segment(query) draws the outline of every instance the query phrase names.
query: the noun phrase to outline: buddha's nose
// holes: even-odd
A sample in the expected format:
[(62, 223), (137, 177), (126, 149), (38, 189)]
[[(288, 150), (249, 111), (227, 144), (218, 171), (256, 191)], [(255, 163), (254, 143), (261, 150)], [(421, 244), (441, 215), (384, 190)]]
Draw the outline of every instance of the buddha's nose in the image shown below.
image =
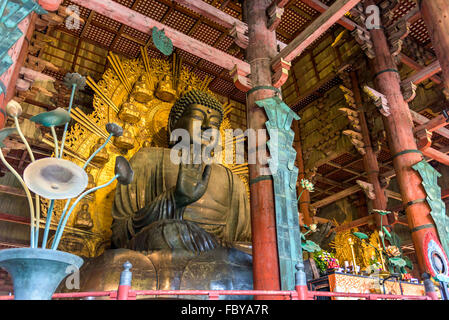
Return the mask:
[(210, 129), (211, 129), (209, 118), (208, 120), (207, 118), (205, 119), (204, 120), (201, 127), (202, 131), (204, 131)]

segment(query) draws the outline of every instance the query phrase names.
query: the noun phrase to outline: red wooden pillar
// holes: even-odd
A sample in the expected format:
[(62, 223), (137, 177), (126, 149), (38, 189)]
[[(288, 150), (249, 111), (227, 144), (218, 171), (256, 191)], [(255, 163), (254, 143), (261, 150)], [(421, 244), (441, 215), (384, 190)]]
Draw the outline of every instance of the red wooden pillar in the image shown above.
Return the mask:
[[(358, 109), (361, 130), (366, 154), (363, 156), (364, 168), (367, 174), (368, 180), (373, 186), (374, 192), (376, 197), (373, 201), (373, 209), (386, 210), (387, 206), (387, 198), (383, 189), (381, 188), (379, 178), (379, 167), (376, 154), (375, 154), (371, 144), (371, 140), (365, 114), (363, 110), (363, 102), (360, 90), (358, 78), (356, 72), (352, 71), (350, 74), (353, 94), (354, 92), (354, 99)], [(380, 226), (381, 221), (384, 226), (388, 224), (387, 216), (381, 216), (375, 213), (375, 220), (377, 225)]]
[(420, 0), (420, 5), (422, 17), (426, 25), (432, 41), (432, 45), (435, 51), (441, 66), (443, 75), (443, 81), (445, 86), (449, 91), (449, 12), (449, 2), (446, 0)]
[(298, 178), (298, 182), (299, 186), (297, 187), (297, 191), (298, 197), (302, 193), (299, 203), (299, 210), (302, 215), (304, 224), (309, 225), (313, 223), (313, 220), (311, 216), (309, 208), (310, 204), (310, 195), (309, 191), (305, 190), (301, 187), (300, 181), (303, 179), (306, 179), (301, 142), (299, 125), (298, 121), (293, 121), (292, 127), (295, 133), (295, 140), (294, 140), (296, 152), (297, 152), (296, 157), (296, 164), (299, 170)]
[[(253, 258), (253, 278), (255, 290), (280, 290), (280, 279), (276, 235), (275, 209), (273, 183), (272, 176), (267, 174), (268, 165), (261, 162), (258, 150), (261, 146), (267, 149), (266, 145), (267, 139), (257, 139), (256, 146), (249, 145), (248, 156), (256, 151), (258, 164), (249, 164), (251, 203), (251, 215)], [(244, 13), (248, 27), (249, 44), (246, 57), (251, 67), (251, 80), (253, 88), (247, 93), (247, 110), (248, 128), (253, 130), (266, 129), (265, 123), (268, 119), (263, 109), (257, 106), (254, 102), (275, 96), (275, 91), (269, 88), (272, 84), (271, 60), (277, 53), (276, 33), (267, 29), (267, 16), (266, 11), (272, 0), (246, 0), (244, 4)], [(276, 299), (276, 297), (255, 297), (259, 299)]]
[(35, 22), (37, 18), (37, 14), (33, 12), (21, 22), (18, 27), (22, 31), (23, 35), (9, 51), (9, 54), (13, 60), (13, 64), (0, 78), (0, 80), (6, 88), (6, 94), (5, 92), (0, 95), (0, 129), (4, 127), (7, 118), (5, 109), (8, 102), (15, 96), (16, 88), (16, 83), (19, 77), (19, 73), (24, 63), (28, 53), (29, 40), (30, 40), (34, 32)]
[[(427, 271), (424, 258), (426, 254), (423, 249), (426, 233), (431, 232), (437, 237), (435, 226), (430, 214), (430, 209), (425, 201), (426, 196), (419, 173), (413, 170), (412, 166), (421, 161), (423, 156), (417, 151), (417, 146), (413, 132), (413, 124), (409, 108), (403, 97), (400, 85), (401, 79), (394, 61), (383, 29), (374, 29), (370, 31), (375, 53), (373, 64), (376, 85), (379, 91), (387, 97), (391, 114), (387, 117), (383, 117), (384, 124), (387, 134), (389, 147), (393, 157), (393, 162), (398, 182), (409, 224), (421, 274)], [(366, 0), (365, 5), (374, 5), (373, 0)]]

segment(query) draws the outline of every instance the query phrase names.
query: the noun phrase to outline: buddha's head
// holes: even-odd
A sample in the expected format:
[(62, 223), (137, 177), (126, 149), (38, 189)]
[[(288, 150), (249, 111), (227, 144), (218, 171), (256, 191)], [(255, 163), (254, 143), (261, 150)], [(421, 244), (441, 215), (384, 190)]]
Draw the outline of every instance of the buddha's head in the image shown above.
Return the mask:
[(197, 90), (191, 90), (178, 99), (173, 106), (170, 112), (168, 125), (170, 133), (177, 129), (182, 129), (187, 130), (192, 140), (194, 136), (194, 128), (199, 126), (202, 133), (207, 130), (212, 129), (216, 129), (212, 131), (218, 132), (222, 122), (224, 114), (222, 105), (216, 98), (205, 92)]

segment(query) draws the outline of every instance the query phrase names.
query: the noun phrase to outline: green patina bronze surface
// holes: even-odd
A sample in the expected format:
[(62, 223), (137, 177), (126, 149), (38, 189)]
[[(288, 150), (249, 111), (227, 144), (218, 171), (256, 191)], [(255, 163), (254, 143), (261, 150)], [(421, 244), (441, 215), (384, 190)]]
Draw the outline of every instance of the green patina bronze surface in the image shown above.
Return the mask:
[(441, 198), (441, 189), (438, 184), (438, 179), (442, 175), (424, 160), (413, 166), (414, 170), (419, 172), (423, 180), (422, 184), (424, 187), (427, 194), (426, 200), (431, 208), (431, 215), (435, 223), (442, 246), (446, 254), (449, 252), (449, 217), (446, 216), (446, 211), (445, 204)]
[(269, 119), (266, 124), (270, 139), (267, 143), (271, 156), (269, 163), (273, 176), (275, 199), (277, 241), (279, 258), (282, 290), (294, 290), (295, 282), (295, 265), (302, 262), (301, 235), (300, 235), (296, 188), (296, 183), (299, 169), (295, 166), (296, 152), (292, 145), (294, 138), (294, 131), (290, 129), (293, 119), (298, 120), (301, 118), (295, 113), (278, 97), (257, 101), (256, 104), (260, 107), (264, 108)]
[(152, 31), (152, 34), (153, 42), (157, 49), (165, 55), (168, 56), (172, 54), (173, 50), (173, 44), (171, 40), (165, 34), (164, 30), (160, 30), (155, 27), (154, 27)]

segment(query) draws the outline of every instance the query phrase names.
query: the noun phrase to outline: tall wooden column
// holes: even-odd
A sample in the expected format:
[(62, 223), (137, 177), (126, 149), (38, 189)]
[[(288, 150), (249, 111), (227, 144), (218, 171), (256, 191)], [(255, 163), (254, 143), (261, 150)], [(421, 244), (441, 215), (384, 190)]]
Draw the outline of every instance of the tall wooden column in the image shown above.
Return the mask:
[[(299, 125), (298, 121), (293, 121), (292, 127), (295, 133), (295, 138), (294, 143), (297, 154), (296, 155), (296, 164), (299, 170), (298, 179), (299, 183), (302, 179), (306, 179), (301, 142)], [(298, 196), (302, 193), (299, 203), (299, 209), (303, 219), (303, 224), (309, 225), (313, 223), (313, 220), (311, 216), (309, 208), (310, 204), (310, 195), (309, 191), (303, 189), (300, 184), (297, 188), (297, 192)]]
[[(353, 94), (354, 92), (354, 99), (357, 106), (363, 140), (365, 147), (365, 154), (363, 157), (364, 168), (367, 174), (368, 180), (373, 186), (374, 192), (376, 197), (373, 201), (373, 209), (384, 210), (387, 208), (387, 198), (384, 191), (381, 187), (379, 177), (379, 167), (376, 155), (372, 147), (369, 129), (366, 120), (366, 116), (363, 107), (363, 103), (358, 78), (355, 71), (351, 71), (350, 75)], [(387, 217), (376, 214), (375, 217), (377, 226), (382, 222), (382, 225), (387, 225), (388, 223)]]
[[(268, 150), (266, 146), (267, 139), (257, 139), (256, 146), (249, 146), (248, 155), (256, 151), (258, 163), (249, 165), (251, 201), (251, 215), (253, 258), (253, 270), (254, 290), (280, 290), (279, 262), (277, 248), (274, 194), (272, 176), (267, 174), (268, 165), (260, 162), (259, 148), (263, 147)], [(251, 67), (251, 78), (252, 88), (247, 94), (247, 110), (248, 128), (254, 130), (265, 129), (265, 123), (268, 119), (264, 110), (256, 105), (256, 101), (272, 97), (276, 94), (274, 90), (268, 88), (272, 86), (271, 60), (277, 53), (276, 32), (267, 30), (267, 16), (266, 11), (272, 0), (245, 0), (244, 5), (244, 14), (248, 27), (249, 44), (246, 53), (246, 58)]]
[(445, 86), (449, 91), (449, 2), (446, 0), (420, 0), (420, 5), (422, 17), (426, 25), (432, 41), (432, 45), (435, 51), (441, 66), (443, 75), (443, 81)]
[[(383, 29), (372, 29), (370, 33), (376, 57), (372, 60), (375, 76), (375, 83), (379, 91), (387, 97), (391, 115), (383, 117), (384, 125), (387, 133), (389, 148), (393, 157), (393, 162), (408, 221), (421, 273), (427, 271), (425, 266), (424, 257), (426, 253), (423, 249), (425, 233), (430, 232), (437, 236), (435, 226), (430, 214), (430, 209), (425, 201), (426, 194), (421, 184), (422, 180), (418, 173), (411, 167), (421, 161), (423, 156), (417, 151), (417, 146), (413, 132), (413, 124), (409, 108), (403, 97), (400, 85), (401, 79), (395, 63), (391, 54), (389, 45)], [(374, 5), (373, 0), (367, 0), (364, 5)]]

